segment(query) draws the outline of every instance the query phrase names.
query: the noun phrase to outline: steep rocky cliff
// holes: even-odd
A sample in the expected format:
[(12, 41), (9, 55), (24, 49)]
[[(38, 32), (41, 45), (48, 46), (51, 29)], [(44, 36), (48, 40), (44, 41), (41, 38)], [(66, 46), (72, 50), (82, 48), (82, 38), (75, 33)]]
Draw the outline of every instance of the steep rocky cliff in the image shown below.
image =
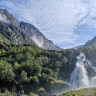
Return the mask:
[(37, 45), (42, 48), (51, 50), (54, 49), (54, 50), (59, 49), (55, 46), (54, 45), (52, 42), (53, 41), (48, 40), (36, 27), (28, 23), (22, 22), (20, 24), (20, 28), (27, 33), (27, 34), (31, 40), (33, 40), (36, 44)]
[(48, 40), (36, 27), (28, 23), (23, 22), (19, 23), (17, 19), (11, 14), (6, 10), (4, 9), (0, 9), (0, 42), (5, 42), (11, 44), (9, 43), (14, 44), (30, 44), (41, 47), (41, 48), (49, 50), (58, 50), (59, 48), (55, 46), (52, 42), (53, 41)]

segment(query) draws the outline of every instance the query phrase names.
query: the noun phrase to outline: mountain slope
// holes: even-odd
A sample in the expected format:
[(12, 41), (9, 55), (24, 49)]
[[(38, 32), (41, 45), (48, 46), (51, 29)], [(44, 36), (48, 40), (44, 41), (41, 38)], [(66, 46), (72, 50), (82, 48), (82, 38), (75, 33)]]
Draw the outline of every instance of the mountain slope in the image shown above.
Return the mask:
[(28, 34), (26, 34), (18, 27), (11, 25), (12, 26), (2, 23), (1, 21), (0, 26), (0, 32), (1, 36), (5, 39), (0, 38), (1, 42), (5, 42), (9, 44), (11, 43), (12, 44), (34, 44), (35, 46), (35, 43), (26, 35)]
[(56, 47), (52, 42), (53, 41), (48, 40), (36, 27), (28, 23), (23, 22), (19, 23), (17, 19), (11, 14), (6, 10), (2, 9), (0, 9), (0, 39), (1, 37), (0, 41), (2, 42), (6, 42), (10, 44), (10, 43), (13, 44), (30, 44), (41, 47), (41, 48), (49, 50), (57, 50), (60, 49)]
[(19, 27), (19, 23), (17, 19), (11, 14), (6, 10), (4, 9), (0, 9), (0, 21), (4, 22), (5, 23)]
[(86, 43), (84, 46), (85, 47), (90, 46), (96, 43), (96, 36), (91, 40), (90, 40), (87, 42)]
[(20, 28), (28, 34), (28, 35), (31, 39), (32, 40), (40, 47), (46, 49), (52, 49), (50, 50), (54, 49), (57, 49), (52, 42), (53, 41), (48, 40), (36, 27), (28, 23), (22, 22), (20, 24)]

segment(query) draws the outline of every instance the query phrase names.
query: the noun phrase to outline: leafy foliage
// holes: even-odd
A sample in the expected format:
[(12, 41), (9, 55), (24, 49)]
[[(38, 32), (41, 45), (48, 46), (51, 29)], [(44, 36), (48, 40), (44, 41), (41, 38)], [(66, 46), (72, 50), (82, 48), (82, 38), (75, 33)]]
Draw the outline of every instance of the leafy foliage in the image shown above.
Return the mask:
[[(67, 68), (70, 68), (69, 65), (68, 59), (70, 59), (70, 55), (73, 51), (74, 50), (68, 50), (54, 51), (50, 51), (41, 49), (36, 46), (28, 45), (11, 45), (9, 46), (5, 44), (4, 46), (2, 43), (2, 48), (0, 50), (0, 77), (1, 85), (4, 86), (9, 89), (10, 88), (12, 89), (15, 85), (15, 87), (17, 91), (24, 90), (25, 93), (29, 93), (38, 89), (39, 88), (44, 87), (48, 81), (50, 77), (57, 79), (60, 78), (60, 72), (64, 72), (70, 70)], [(66, 77), (68, 76), (69, 72), (66, 74), (67, 73), (63, 73), (64, 78), (61, 79), (67, 79)], [(3, 87), (1, 87), (1, 90), (3, 90)], [(69, 55), (67, 55), (68, 53)], [(10, 83), (10, 87), (9, 86)]]
[(2, 80), (7, 81), (11, 81), (13, 79), (14, 75), (13, 68), (12, 67), (8, 62), (0, 60), (0, 80), (4, 81)]

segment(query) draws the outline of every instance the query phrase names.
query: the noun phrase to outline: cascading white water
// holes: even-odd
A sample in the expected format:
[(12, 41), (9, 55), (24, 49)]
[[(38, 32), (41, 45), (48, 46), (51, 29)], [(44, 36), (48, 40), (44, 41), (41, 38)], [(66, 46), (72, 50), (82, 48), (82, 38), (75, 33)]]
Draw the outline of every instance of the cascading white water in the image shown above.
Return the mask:
[(84, 67), (84, 63), (86, 60), (85, 54), (81, 53), (79, 54), (81, 55), (77, 56), (77, 61), (76, 66), (74, 70), (71, 74), (69, 83), (76, 88), (85, 88), (89, 87), (89, 80), (86, 68)]
[[(93, 66), (93, 64), (89, 62), (86, 58), (84, 53), (80, 53), (79, 57), (78, 55), (77, 58), (77, 62), (75, 66), (75, 68), (71, 74), (69, 82), (73, 87), (78, 88), (85, 88), (92, 87), (96, 87), (96, 66)], [(88, 76), (88, 72), (86, 71), (90, 70), (88, 71), (92, 73), (92, 71), (95, 75), (93, 77), (91, 76), (92, 77)], [(86, 65), (87, 62), (87, 67), (85, 67)], [(88, 68), (90, 69), (87, 69)]]

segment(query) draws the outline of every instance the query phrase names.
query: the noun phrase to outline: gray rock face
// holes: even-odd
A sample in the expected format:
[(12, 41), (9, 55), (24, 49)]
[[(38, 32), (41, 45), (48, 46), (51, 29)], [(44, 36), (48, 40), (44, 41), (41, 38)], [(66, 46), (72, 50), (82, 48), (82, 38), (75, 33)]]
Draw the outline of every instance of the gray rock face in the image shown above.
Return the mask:
[[(4, 23), (8, 23), (15, 26), (19, 27), (19, 23), (17, 19), (11, 14), (6, 10), (4, 9), (0, 9), (0, 21), (3, 21)], [(4, 19), (5, 19), (5, 20), (4, 21)]]
[(10, 44), (34, 44), (35, 46), (35, 43), (27, 36), (28, 35), (24, 33), (19, 27), (13, 26), (12, 25), (10, 26), (1, 22), (0, 23), (0, 33), (5, 39), (4, 43), (5, 42), (9, 41), (7, 42)]
[(36, 27), (28, 23), (23, 22), (19, 23), (17, 19), (11, 14), (6, 10), (4, 9), (0, 9), (0, 30), (1, 36), (2, 34), (5, 39), (5, 43), (7, 40), (10, 44), (10, 42), (12, 43), (14, 42), (16, 44), (30, 44), (41, 47), (41, 48), (49, 50), (58, 50), (59, 48), (55, 46), (52, 42), (53, 41), (48, 40)]
[(96, 43), (96, 35), (93, 39), (88, 41), (84, 46), (85, 47), (90, 46)]
[(20, 24), (20, 28), (27, 33), (27, 34), (36, 44), (37, 45), (42, 48), (44, 49), (53, 50), (57, 50), (57, 47), (53, 45), (55, 44), (52, 43), (52, 41), (48, 40), (36, 27), (28, 23), (22, 22)]

